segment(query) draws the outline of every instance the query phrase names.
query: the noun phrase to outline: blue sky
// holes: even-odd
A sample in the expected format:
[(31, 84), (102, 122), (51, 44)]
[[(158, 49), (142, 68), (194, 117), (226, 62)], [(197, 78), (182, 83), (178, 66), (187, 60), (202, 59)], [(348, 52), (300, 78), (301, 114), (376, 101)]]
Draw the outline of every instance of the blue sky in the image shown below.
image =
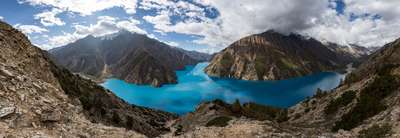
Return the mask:
[[(192, 41), (202, 36), (193, 35), (189, 35), (172, 32), (165, 34), (159, 33), (154, 31), (153, 25), (143, 19), (143, 16), (150, 15), (155, 15), (157, 11), (153, 10), (145, 10), (137, 8), (136, 14), (128, 14), (123, 8), (119, 7), (114, 7), (107, 9), (99, 11), (93, 12), (91, 15), (81, 16), (77, 13), (64, 12), (57, 15), (65, 24), (61, 26), (57, 25), (49, 26), (45, 26), (41, 23), (39, 19), (35, 19), (33, 15), (39, 14), (45, 11), (51, 11), (54, 7), (50, 6), (36, 5), (32, 5), (28, 3), (21, 3), (15, 0), (7, 0), (0, 5), (0, 16), (4, 18), (5, 21), (13, 25), (32, 25), (47, 29), (48, 31), (41, 33), (34, 33), (28, 34), (31, 40), (35, 44), (39, 46), (47, 44), (47, 38), (40, 38), (41, 35), (56, 36), (74, 32), (74, 28), (70, 26), (78, 24), (88, 26), (98, 23), (98, 16), (108, 16), (118, 18), (122, 20), (132, 18), (141, 22), (137, 26), (155, 37), (161, 41), (168, 43), (172, 45), (191, 50), (199, 50), (207, 48), (205, 45), (197, 44), (192, 42)], [(206, 16), (210, 18), (214, 18), (218, 13), (212, 10), (205, 10)], [(181, 17), (175, 16), (171, 18), (173, 23), (176, 21), (181, 20)], [(57, 46), (43, 46), (43, 48), (48, 49)]]
[(185, 0), (78, 0), (74, 1), (66, 0), (4, 0), (0, 6), (0, 18), (24, 32), (34, 44), (44, 49), (50, 49), (70, 43), (89, 34), (99, 36), (114, 33), (122, 28), (133, 32), (142, 33), (171, 45), (190, 50), (196, 50), (209, 53), (219, 51), (235, 41), (250, 34), (260, 33), (270, 29), (276, 30), (282, 33), (289, 33), (294, 32), (313, 37), (322, 41), (327, 41), (342, 44), (356, 44), (364, 46), (380, 46), (397, 38), (400, 31), (392, 28), (398, 28), (399, 19), (393, 19), (400, 14), (396, 5), (400, 3), (395, 1), (366, 0), (361, 2), (354, 0), (284, 0), (280, 1), (268, 0)]

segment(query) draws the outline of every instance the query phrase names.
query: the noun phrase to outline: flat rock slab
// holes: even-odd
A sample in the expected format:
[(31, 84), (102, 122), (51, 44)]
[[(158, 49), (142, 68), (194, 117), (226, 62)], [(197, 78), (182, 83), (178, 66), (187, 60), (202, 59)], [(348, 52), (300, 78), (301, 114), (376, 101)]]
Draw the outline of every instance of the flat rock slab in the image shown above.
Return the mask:
[(0, 108), (0, 118), (6, 117), (7, 116), (15, 112), (15, 107), (2, 107), (4, 108)]
[(44, 122), (56, 122), (61, 120), (61, 116), (62, 116), (60, 111), (45, 111), (41, 116), (41, 121)]

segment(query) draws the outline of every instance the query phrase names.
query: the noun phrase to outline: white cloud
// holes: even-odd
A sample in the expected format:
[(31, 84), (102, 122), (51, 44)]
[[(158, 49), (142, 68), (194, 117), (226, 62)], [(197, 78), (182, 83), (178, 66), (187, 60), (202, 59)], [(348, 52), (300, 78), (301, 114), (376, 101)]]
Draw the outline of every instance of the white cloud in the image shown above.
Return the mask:
[(35, 15), (34, 16), (35, 19), (39, 19), (41, 23), (45, 26), (53, 26), (55, 25), (60, 26), (65, 25), (65, 21), (64, 23), (60, 18), (56, 17), (56, 16), (62, 12), (62, 10), (54, 8), (50, 11), (46, 11)]
[(180, 44), (176, 42), (170, 41), (165, 41), (163, 42), (171, 46), (178, 47)]
[[(386, 43), (392, 41), (400, 36), (400, 5), (400, 1), (396, 0), (379, 1), (377, 0), (344, 0), (346, 7), (343, 15), (336, 12), (336, 10), (331, 8), (337, 6), (334, 0), (282, 0), (278, 1), (274, 0), (253, 0), (249, 1), (237, 0), (194, 0), (194, 3), (200, 4), (207, 7), (203, 9), (187, 2), (178, 1), (178, 2), (163, 0), (143, 0), (138, 7), (147, 10), (151, 9), (156, 10), (158, 14), (154, 16), (145, 16), (144, 18), (147, 22), (152, 23), (157, 31), (165, 33), (172, 32), (201, 36), (201, 37), (193, 42), (219, 48), (210, 48), (213, 49), (220, 49), (245, 36), (262, 32), (271, 29), (287, 34), (293, 32), (311, 36), (320, 40), (334, 42), (345, 45), (350, 44), (356, 44), (364, 46), (381, 46)], [(205, 16), (204, 11), (209, 10), (211, 7), (218, 11), (219, 17), (211, 19)], [(170, 17), (176, 15), (186, 17), (172, 23)]]
[(116, 7), (120, 7), (124, 9), (128, 14), (133, 14), (136, 12), (137, 0), (18, 0), (19, 3), (27, 3), (31, 5), (38, 6), (45, 6), (52, 7), (60, 9), (64, 11), (68, 11), (76, 13), (78, 13), (83, 16), (90, 15), (95, 12)]
[(100, 16), (99, 18), (98, 16), (98, 21), (96, 24), (87, 26), (79, 25), (75, 25), (75, 29), (77, 34), (86, 36), (86, 35), (90, 34), (96, 36), (101, 36), (118, 32), (119, 30), (124, 29), (129, 31), (138, 33), (143, 34), (147, 34), (147, 32), (143, 30), (136, 26), (141, 23), (140, 22), (134, 19), (124, 20), (120, 20), (117, 18), (112, 17), (108, 16)]
[(4, 20), (4, 17), (0, 16), (0, 20)]
[(350, 44), (355, 44), (368, 47), (373, 46), (382, 46), (400, 37), (400, 7), (396, 6), (400, 4), (400, 1), (390, 0), (386, 1), (366, 0), (361, 1), (349, 0), (345, 0), (346, 8), (344, 11), (344, 15), (339, 15), (333, 10), (324, 12), (322, 18), (315, 22), (312, 28), (302, 31), (302, 32), (318, 39), (334, 42), (345, 45)]
[(21, 31), (25, 34), (32, 34), (36, 33), (40, 34), (45, 32), (49, 32), (48, 31), (46, 28), (38, 27), (40, 26), (30, 25), (26, 25), (16, 24), (14, 27)]
[(148, 33), (144, 30), (140, 29), (137, 25), (141, 24), (140, 23), (140, 22), (134, 19), (122, 20), (113, 17), (107, 16), (99, 16), (96, 24), (91, 24), (87, 26), (77, 24), (74, 26), (74, 30), (76, 30), (72, 33), (65, 33), (65, 32), (61, 35), (51, 37), (47, 40), (49, 41), (43, 44), (45, 45), (40, 45), (41, 48), (45, 49), (49, 49), (57, 47), (66, 45), (77, 40), (82, 38), (88, 35), (92, 35), (96, 37), (104, 36), (105, 35), (112, 34), (124, 29), (124, 30), (128, 30), (128, 31), (142, 34), (146, 34)]
[[(142, 2), (140, 7), (144, 9), (156, 9), (160, 11), (159, 15), (143, 17), (145, 20), (153, 24), (156, 29), (163, 32), (173, 32), (192, 35), (198, 35), (204, 37), (194, 42), (211, 46), (226, 46), (238, 39), (244, 36), (265, 31), (269, 29), (274, 29), (283, 32), (289, 32), (293, 30), (301, 30), (310, 27), (311, 25), (310, 21), (314, 18), (318, 18), (320, 12), (328, 9), (329, 1), (324, 1), (306, 0), (302, 1), (294, 0), (283, 0), (279, 1), (271, 0), (255, 0), (248, 2), (237, 0), (220, 0), (216, 1), (200, 0), (194, 1), (207, 6), (208, 5), (218, 10), (220, 14), (216, 19), (211, 19), (205, 16), (205, 10), (206, 10), (192, 4), (186, 3), (181, 1), (173, 3), (169, 2), (168, 6), (161, 6), (164, 4), (156, 4), (156, 2), (146, 2), (146, 0)], [(161, 21), (156, 19), (168, 19), (167, 15), (171, 16), (176, 14), (188, 17), (174, 24), (169, 23), (165, 20)], [(180, 14), (180, 11), (186, 11), (185, 14)]]
[(43, 49), (48, 50), (59, 46), (63, 46), (75, 41), (79, 39), (84, 37), (84, 36), (76, 34), (77, 33), (65, 33), (65, 32), (61, 35), (55, 36), (48, 38), (47, 42), (45, 44), (39, 45), (38, 46)]

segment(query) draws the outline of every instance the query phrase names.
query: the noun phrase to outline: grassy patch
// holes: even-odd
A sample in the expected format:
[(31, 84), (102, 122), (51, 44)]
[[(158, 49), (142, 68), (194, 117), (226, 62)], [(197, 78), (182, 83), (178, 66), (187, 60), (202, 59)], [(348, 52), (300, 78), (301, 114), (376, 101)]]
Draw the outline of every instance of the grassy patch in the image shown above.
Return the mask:
[(296, 69), (299, 67), (297, 65), (293, 63), (289, 60), (282, 58), (281, 61), (285, 66), (287, 68), (292, 69)]
[(207, 122), (206, 126), (208, 127), (213, 126), (219, 127), (223, 127), (227, 126), (229, 121), (233, 119), (232, 118), (224, 116), (219, 116), (221, 117), (217, 117), (213, 119), (208, 122)]
[(339, 98), (333, 100), (325, 107), (324, 112), (327, 115), (334, 113), (340, 108), (346, 106), (353, 101), (353, 100), (356, 96), (356, 92), (354, 91), (346, 91), (346, 92), (342, 94)]
[(365, 129), (361, 131), (360, 130), (360, 135), (357, 137), (362, 138), (382, 138), (387, 137), (388, 134), (392, 133), (392, 127), (390, 125), (386, 124), (385, 124), (381, 126), (377, 125), (374, 125), (371, 127), (367, 129)]
[(224, 53), (224, 55), (222, 57), (220, 62), (223, 67), (230, 67), (233, 63), (234, 60), (232, 56), (228, 53)]
[(255, 68), (258, 76), (261, 77), (265, 74), (266, 70), (265, 67), (266, 69), (266, 64), (267, 64), (266, 62), (267, 60), (265, 56), (263, 55), (257, 55), (255, 61)]

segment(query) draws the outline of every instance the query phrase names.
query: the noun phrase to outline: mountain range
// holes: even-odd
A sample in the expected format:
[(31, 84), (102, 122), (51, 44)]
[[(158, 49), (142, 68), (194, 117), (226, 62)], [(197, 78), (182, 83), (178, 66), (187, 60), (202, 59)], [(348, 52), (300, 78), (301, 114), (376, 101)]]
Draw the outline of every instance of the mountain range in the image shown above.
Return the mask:
[(283, 35), (283, 34), (271, 30), (266, 32), (245, 37), (235, 42), (214, 56), (209, 65), (205, 70), (208, 75), (216, 77), (226, 77), (247, 80), (279, 80), (302, 76), (320, 72), (337, 70), (343, 68), (350, 63), (360, 63), (371, 51), (368, 49), (357, 46), (341, 46), (333, 43), (325, 44), (315, 39), (306, 37), (296, 34)]
[(133, 33), (123, 30), (117, 33), (100, 37), (95, 37), (90, 35), (65, 46), (49, 50), (53, 58), (56, 63), (65, 67), (71, 71), (88, 77), (100, 81), (108, 77), (115, 77), (131, 83), (140, 84), (151, 84), (152, 86), (159, 87), (164, 84), (172, 84), (177, 83), (177, 78), (174, 70), (183, 70), (186, 65), (193, 65), (197, 63), (209, 60), (209, 55), (193, 51), (187, 51), (179, 48), (173, 47), (154, 39), (150, 38), (145, 35)]
[[(6, 23), (0, 21), (0, 129), (0, 137), (126, 137), (338, 137), (396, 137), (400, 132), (400, 43), (399, 38), (373, 53), (362, 61), (355, 71), (346, 76), (345, 80), (336, 88), (330, 91), (324, 91), (318, 90), (315, 95), (287, 109), (266, 106), (253, 103), (241, 103), (237, 99), (232, 105), (219, 100), (202, 103), (192, 112), (180, 117), (170, 113), (129, 104), (90, 80), (77, 75), (62, 67), (55, 64), (50, 59), (50, 54), (32, 45), (26, 36)], [(266, 44), (264, 40), (256, 39), (251, 43)], [(337, 64), (325, 64), (328, 66)], [(218, 53), (214, 58), (218, 58)], [(316, 65), (321, 64), (317, 61)]]

